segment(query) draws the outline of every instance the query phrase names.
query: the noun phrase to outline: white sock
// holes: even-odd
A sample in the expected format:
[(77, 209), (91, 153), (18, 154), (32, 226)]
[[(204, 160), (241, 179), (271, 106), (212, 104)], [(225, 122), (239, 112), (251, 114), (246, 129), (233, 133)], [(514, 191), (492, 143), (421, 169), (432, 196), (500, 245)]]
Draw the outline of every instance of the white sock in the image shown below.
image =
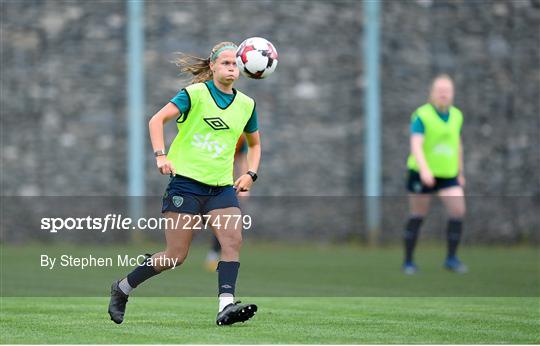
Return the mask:
[(123, 278), (119, 283), (119, 287), (122, 292), (127, 295), (131, 294), (130, 293), (134, 288), (130, 286), (127, 280), (127, 278)]
[(219, 295), (219, 311), (217, 312), (221, 312), (227, 305), (234, 303), (234, 297), (232, 294), (228, 293), (224, 293)]

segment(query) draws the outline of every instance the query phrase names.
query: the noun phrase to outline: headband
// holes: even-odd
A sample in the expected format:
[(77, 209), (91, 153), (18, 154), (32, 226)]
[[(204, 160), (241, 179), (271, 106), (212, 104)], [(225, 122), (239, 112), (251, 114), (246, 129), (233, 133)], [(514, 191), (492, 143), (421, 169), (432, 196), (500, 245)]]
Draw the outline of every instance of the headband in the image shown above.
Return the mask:
[(237, 46), (235, 45), (227, 45), (222, 47), (216, 51), (211, 55), (210, 59), (212, 62), (216, 60), (220, 53), (228, 49), (232, 49), (236, 50), (237, 48)]

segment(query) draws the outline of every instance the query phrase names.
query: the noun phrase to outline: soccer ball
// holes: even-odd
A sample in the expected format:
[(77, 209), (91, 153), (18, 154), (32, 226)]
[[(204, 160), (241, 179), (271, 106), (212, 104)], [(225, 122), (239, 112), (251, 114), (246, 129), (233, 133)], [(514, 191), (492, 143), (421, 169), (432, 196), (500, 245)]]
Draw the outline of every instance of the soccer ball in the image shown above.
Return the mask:
[(267, 77), (275, 71), (278, 63), (278, 55), (277, 51), (272, 43), (265, 39), (260, 37), (253, 37), (245, 40), (241, 43), (236, 52), (236, 57), (237, 65), (241, 73), (248, 78), (257, 79), (262, 79)]

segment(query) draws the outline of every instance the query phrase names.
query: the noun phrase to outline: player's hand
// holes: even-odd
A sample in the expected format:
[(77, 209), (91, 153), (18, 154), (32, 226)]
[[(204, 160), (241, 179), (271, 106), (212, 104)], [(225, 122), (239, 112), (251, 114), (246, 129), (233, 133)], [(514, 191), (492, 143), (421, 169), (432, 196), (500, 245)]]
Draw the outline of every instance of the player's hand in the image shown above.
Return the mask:
[(161, 174), (166, 175), (173, 174), (171, 175), (176, 175), (176, 172), (171, 162), (167, 159), (166, 155), (162, 155), (157, 157), (156, 158), (156, 163), (157, 167)]
[(421, 170), (420, 173), (420, 177), (423, 184), (428, 187), (433, 187), (435, 184), (435, 179), (432, 173), (427, 169), (425, 170)]
[(246, 174), (244, 174), (238, 178), (235, 182), (234, 184), (234, 188), (236, 189), (237, 194), (241, 192), (246, 192), (250, 190), (252, 183), (253, 185), (253, 180), (250, 175)]
[(458, 176), (458, 182), (461, 187), (464, 188), (466, 184), (466, 180), (463, 173), (460, 173)]

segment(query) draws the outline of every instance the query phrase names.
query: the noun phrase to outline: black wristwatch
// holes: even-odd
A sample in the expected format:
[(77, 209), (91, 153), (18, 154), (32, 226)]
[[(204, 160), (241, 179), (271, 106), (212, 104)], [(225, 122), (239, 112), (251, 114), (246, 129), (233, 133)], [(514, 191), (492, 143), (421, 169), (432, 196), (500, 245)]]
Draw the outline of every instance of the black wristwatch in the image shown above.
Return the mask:
[(255, 172), (251, 171), (247, 171), (246, 175), (247, 174), (250, 175), (254, 183), (257, 180), (258, 176)]

